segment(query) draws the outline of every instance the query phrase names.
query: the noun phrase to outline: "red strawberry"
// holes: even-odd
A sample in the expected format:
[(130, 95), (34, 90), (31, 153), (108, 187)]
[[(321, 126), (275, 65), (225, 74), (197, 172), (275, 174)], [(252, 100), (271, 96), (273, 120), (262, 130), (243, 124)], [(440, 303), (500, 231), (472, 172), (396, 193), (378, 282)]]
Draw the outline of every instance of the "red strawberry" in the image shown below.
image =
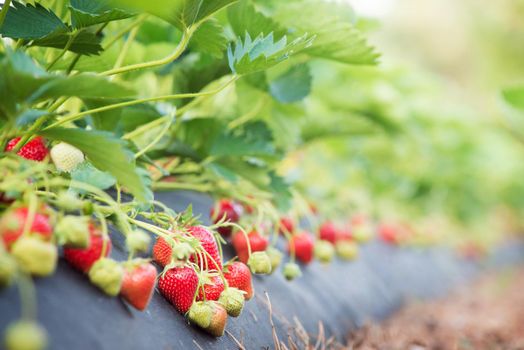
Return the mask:
[[(31, 160), (38, 161), (43, 161), (49, 153), (49, 152), (42, 137), (36, 137), (30, 141), (23, 146), (17, 153), (19, 155), (24, 158)], [(21, 138), (20, 136), (9, 141), (5, 149), (7, 151), (11, 151), (17, 145)]]
[[(0, 220), (0, 236), (7, 247), (10, 247), (20, 236), (23, 232), (25, 223), (28, 218), (28, 207), (21, 207), (12, 210), (3, 215), (3, 216)], [(47, 215), (37, 212), (35, 215), (29, 231), (31, 233), (37, 233), (42, 236), (46, 241), (50, 240), (53, 232), (53, 229), (49, 221), (49, 217)]]
[(336, 237), (336, 241), (353, 241), (354, 239), (352, 231), (349, 227), (345, 227), (339, 230), (338, 231)]
[[(104, 243), (104, 239), (99, 229), (94, 224), (90, 223), (89, 228), (90, 238), (88, 247), (83, 249), (81, 248), (70, 248), (64, 247), (64, 258), (75, 268), (85, 273), (87, 273), (91, 267), (98, 259), (102, 258), (102, 251)], [(105, 257), (109, 256), (112, 246), (109, 238), (107, 241), (107, 247), (105, 253)]]
[(174, 305), (178, 312), (185, 314), (190, 308), (193, 302), (194, 296), (197, 290), (199, 279), (195, 271), (190, 267), (185, 266), (183, 267), (176, 267), (167, 271), (164, 275), (161, 275), (158, 281), (158, 287), (160, 291), (169, 302)]
[[(200, 288), (198, 297), (197, 298), (198, 301), (207, 300), (211, 300), (216, 301), (219, 299), (220, 295), (224, 289), (224, 284), (222, 280), (219, 276), (213, 276), (208, 278), (207, 282), (203, 284), (203, 288)], [(204, 291), (205, 293), (205, 299), (204, 296)]]
[(334, 223), (330, 222), (331, 221), (326, 221), (320, 226), (319, 231), (319, 235), (321, 240), (330, 241), (333, 245), (336, 242), (338, 234), (338, 230)]
[(172, 247), (161, 237), (159, 237), (156, 241), (153, 247), (153, 251), (152, 252), (154, 261), (158, 263), (159, 265), (164, 266), (165, 266), (171, 262), (172, 256)]
[(253, 297), (253, 290), (251, 278), (251, 273), (249, 267), (243, 263), (238, 261), (227, 265), (224, 271), (224, 278), (228, 281), (229, 287), (235, 287), (247, 293), (244, 296), (247, 301)]
[[(221, 199), (211, 210), (210, 215), (214, 223), (219, 222), (224, 216), (226, 221), (236, 223), (239, 219), (242, 214), (242, 206), (228, 199)], [(230, 235), (232, 231), (232, 227), (221, 227), (217, 230), (220, 234), (226, 237)]]
[(138, 310), (142, 311), (146, 309), (153, 294), (156, 280), (157, 272), (155, 267), (151, 264), (144, 261), (133, 261), (129, 264), (126, 264), (124, 271), (124, 275), (120, 292), (120, 295), (129, 303)]
[(387, 243), (392, 244), (394, 245), (399, 243), (400, 241), (400, 234), (399, 229), (396, 225), (390, 224), (382, 224), (378, 229), (380, 237), (383, 240)]
[[(232, 243), (239, 258), (243, 263), (247, 263), (249, 256), (248, 247), (245, 235), (239, 231), (233, 236)], [(251, 252), (265, 251), (268, 245), (268, 240), (265, 236), (260, 235), (258, 231), (252, 230), (248, 235), (249, 242), (251, 247)]]
[[(209, 230), (202, 226), (192, 226), (188, 227), (188, 231), (193, 237), (197, 238), (200, 242), (202, 247), (209, 255), (202, 253), (203, 261), (198, 254), (195, 262), (194, 256), (190, 257), (190, 261), (197, 263), (196, 264), (205, 268), (207, 261), (207, 266), (209, 270), (222, 270), (222, 263), (217, 243), (213, 235)], [(208, 257), (210, 256), (214, 261), (214, 262)]]
[(281, 234), (288, 233), (290, 234), (293, 233), (294, 229), (294, 223), (292, 219), (288, 217), (283, 217), (280, 219), (279, 226), (279, 231)]
[(306, 264), (310, 263), (313, 259), (314, 247), (314, 241), (312, 237), (308, 233), (304, 232), (292, 237), (289, 243), (288, 251), (291, 251), (291, 247), (294, 249), (296, 258), (302, 262)]

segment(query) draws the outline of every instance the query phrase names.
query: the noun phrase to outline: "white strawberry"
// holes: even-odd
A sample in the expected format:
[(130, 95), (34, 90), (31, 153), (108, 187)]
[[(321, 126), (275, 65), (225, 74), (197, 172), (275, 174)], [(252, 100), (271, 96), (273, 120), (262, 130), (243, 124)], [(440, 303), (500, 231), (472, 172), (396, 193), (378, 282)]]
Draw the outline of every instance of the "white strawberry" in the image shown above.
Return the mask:
[(71, 145), (63, 142), (61, 142), (52, 147), (50, 154), (53, 161), (56, 167), (60, 171), (65, 172), (69, 172), (73, 171), (76, 167), (84, 161), (84, 155), (82, 151)]

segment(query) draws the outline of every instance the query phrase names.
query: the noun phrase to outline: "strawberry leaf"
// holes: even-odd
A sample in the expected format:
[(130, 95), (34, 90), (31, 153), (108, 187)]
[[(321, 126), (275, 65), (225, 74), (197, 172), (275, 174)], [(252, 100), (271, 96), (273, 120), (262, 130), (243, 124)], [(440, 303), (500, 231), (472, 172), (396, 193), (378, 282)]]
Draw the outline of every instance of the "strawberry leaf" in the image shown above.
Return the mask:
[(299, 101), (305, 98), (311, 92), (311, 82), (312, 78), (308, 66), (305, 64), (301, 64), (290, 68), (288, 71), (278, 77), (270, 83), (269, 90), (273, 97), (280, 102), (285, 103), (290, 103)]
[(247, 74), (265, 70), (289, 58), (290, 56), (299, 52), (311, 45), (313, 38), (308, 38), (307, 34), (294, 40), (288, 44), (286, 36), (282, 37), (279, 41), (275, 42), (272, 33), (264, 37), (262, 33), (253, 40), (247, 32), (244, 41), (240, 38), (237, 40), (234, 50), (231, 45), (228, 48), (228, 60), (230, 68), (234, 73), (241, 74)]
[(226, 50), (228, 41), (224, 33), (223, 27), (215, 19), (210, 19), (202, 24), (192, 36), (190, 44), (190, 48), (196, 51), (207, 53), (217, 58), (222, 58), (225, 50)]
[[(85, 55), (98, 55), (103, 50), (100, 44), (101, 40), (101, 37), (90, 31), (83, 30), (75, 36), (67, 51), (69, 51)], [(73, 34), (72, 32), (60, 30), (52, 33), (31, 43), (31, 46), (51, 47), (52, 48), (63, 49), (67, 44)]]
[(71, 13), (71, 21), (74, 28), (82, 28), (102, 23), (125, 19), (134, 16), (134, 14), (123, 9), (115, 8), (110, 5), (110, 1), (106, 0), (93, 1), (91, 0), (71, 0), (69, 8)]
[(59, 17), (54, 14), (51, 10), (45, 8), (38, 3), (25, 5), (17, 1), (13, 1), (12, 6), (9, 10), (0, 29), (0, 33), (3, 37), (7, 37), (15, 39), (31, 40), (43, 38), (53, 33), (61, 31), (68, 31), (67, 25), (63, 23)]
[[(88, 162), (86, 161), (81, 164), (73, 171), (71, 172), (71, 176), (72, 180), (73, 180), (91, 185), (103, 190), (107, 189), (115, 185), (116, 180), (110, 173), (101, 171), (94, 167)], [(82, 193), (82, 190), (77, 190)]]
[(40, 132), (39, 134), (49, 139), (68, 143), (83, 151), (90, 162), (98, 169), (109, 173), (116, 178), (118, 182), (122, 185), (140, 201), (146, 200), (147, 191), (143, 177), (139, 175), (135, 163), (130, 160), (130, 152), (125, 146), (125, 142), (117, 138), (112, 134), (107, 132), (78, 129), (53, 128)]
[(280, 39), (286, 32), (285, 28), (282, 28), (279, 24), (269, 17), (258, 11), (256, 9), (250, 0), (242, 0), (228, 8), (227, 12), (229, 22), (234, 32), (238, 36), (242, 36), (247, 32), (251, 37), (255, 37), (260, 33), (269, 33), (273, 32), (276, 39)]
[[(373, 47), (369, 46), (361, 32), (351, 23), (351, 18), (347, 14), (349, 10), (348, 5), (342, 4), (337, 5), (317, 0), (303, 2), (287, 2), (275, 12), (275, 16), (278, 22), (290, 28), (297, 35), (302, 35), (302, 33), (308, 33), (316, 36), (315, 40), (311, 46), (305, 50), (311, 56), (329, 59), (348, 64), (361, 64), (372, 65), (377, 63), (378, 54), (374, 51)], [(299, 17), (296, 13), (300, 13)]]

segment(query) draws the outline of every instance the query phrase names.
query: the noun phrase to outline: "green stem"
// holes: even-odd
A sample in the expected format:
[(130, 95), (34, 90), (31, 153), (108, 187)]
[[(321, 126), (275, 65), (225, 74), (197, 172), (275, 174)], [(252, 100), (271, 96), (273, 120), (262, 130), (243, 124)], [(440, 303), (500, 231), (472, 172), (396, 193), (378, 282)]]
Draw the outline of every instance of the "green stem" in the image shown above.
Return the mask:
[(196, 184), (190, 183), (168, 182), (157, 182), (152, 185), (153, 190), (190, 190), (198, 192), (204, 192), (204, 193), (212, 191), (212, 186), (209, 184)]
[(123, 28), (113, 37), (111, 39), (104, 47), (104, 51), (106, 51), (116, 42), (122, 37), (129, 31), (136, 26), (141, 24), (147, 17), (147, 16), (148, 15), (144, 14), (139, 16), (136, 20), (132, 22), (127, 26)]
[(113, 70), (119, 69), (122, 65), (125, 58), (128, 52), (130, 47), (136, 36), (140, 27), (137, 24), (131, 31), (123, 46), (121, 51), (113, 67)]
[(80, 32), (81, 31), (75, 31), (69, 38), (65, 46), (58, 56), (54, 58), (52, 62), (47, 66), (46, 70), (49, 71), (63, 56), (69, 49), (75, 39)]
[(140, 151), (135, 154), (135, 159), (137, 159), (144, 154), (150, 149), (156, 145), (159, 142), (169, 129), (172, 123), (174, 118), (174, 114), (173, 114), (164, 127), (158, 134), (147, 146), (143, 147)]
[(169, 95), (159, 96), (135, 100), (118, 103), (97, 108), (77, 113), (67, 116), (60, 120), (48, 126), (44, 130), (50, 129), (66, 123), (74, 121), (88, 115), (115, 109), (131, 106), (148, 102), (153, 102), (165, 100), (171, 100), (189, 98), (201, 96), (212, 95), (218, 93), (230, 84), (235, 81), (240, 77), (234, 76), (223, 85), (218, 88), (213, 90), (200, 92), (196, 93), (186, 93)]
[(11, 3), (11, 0), (6, 0), (3, 5), (1, 10), (0, 11), (0, 29), (2, 26), (4, 21)]
[(24, 133), (20, 140), (15, 146), (12, 151), (13, 153), (17, 153), (32, 137), (35, 134), (39, 131), (41, 127), (45, 122), (48, 119), (49, 115), (44, 115), (35, 121), (35, 123), (30, 127), (28, 131)]
[(22, 319), (27, 320), (35, 320), (37, 315), (37, 306), (35, 288), (30, 276), (25, 273), (20, 273), (18, 276), (17, 284), (19, 292), (21, 304), (21, 313)]
[(138, 70), (155, 67), (167, 64), (177, 59), (185, 50), (193, 33), (196, 28), (192, 29), (189, 29), (183, 32), (182, 38), (174, 52), (170, 55), (164, 58), (147, 62), (140, 63), (112, 69), (101, 73), (100, 74), (104, 76), (109, 76), (128, 72)]

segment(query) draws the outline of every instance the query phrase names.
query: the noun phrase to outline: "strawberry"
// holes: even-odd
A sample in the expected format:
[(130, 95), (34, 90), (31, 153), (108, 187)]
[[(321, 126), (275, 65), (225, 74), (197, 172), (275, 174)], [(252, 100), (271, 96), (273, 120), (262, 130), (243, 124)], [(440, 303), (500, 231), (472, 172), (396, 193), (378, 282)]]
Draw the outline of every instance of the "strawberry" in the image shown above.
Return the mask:
[(279, 233), (284, 234), (284, 233), (288, 234), (292, 234), (294, 230), (294, 223), (292, 219), (288, 217), (283, 217), (280, 219), (279, 226)]
[(339, 235), (339, 231), (335, 225), (335, 224), (330, 221), (326, 221), (320, 226), (319, 231), (319, 238), (326, 241), (330, 242), (334, 245)]
[(252, 273), (257, 274), (270, 274), (272, 271), (272, 266), (271, 261), (268, 255), (265, 251), (259, 251), (251, 254), (249, 258), (247, 263)]
[(284, 277), (289, 281), (293, 280), (301, 276), (302, 274), (300, 268), (296, 263), (289, 262), (284, 265), (283, 270)]
[(280, 265), (282, 261), (283, 257), (283, 253), (279, 250), (274, 247), (268, 247), (266, 251), (266, 252), (270, 259), (271, 263), (272, 272), (276, 271), (276, 270)]
[(226, 310), (228, 315), (234, 317), (238, 317), (241, 313), (243, 309), (245, 302), (244, 292), (236, 288), (229, 287), (222, 292), (218, 301)]
[(219, 276), (212, 276), (203, 278), (204, 283), (199, 290), (199, 293), (197, 299), (198, 301), (207, 300), (211, 300), (216, 301), (219, 299), (220, 295), (224, 290), (224, 284), (222, 280)]
[(76, 169), (76, 167), (84, 161), (84, 155), (82, 151), (75, 147), (71, 145), (64, 142), (60, 142), (51, 148), (50, 154), (51, 158), (57, 169), (62, 172), (70, 172)]
[(130, 304), (137, 309), (141, 311), (146, 309), (150, 301), (154, 291), (157, 273), (156, 268), (145, 260), (138, 259), (124, 264), (124, 275), (120, 292), (120, 295)]
[(227, 320), (227, 313), (224, 307), (217, 302), (211, 301), (194, 303), (189, 311), (188, 318), (191, 323), (197, 325), (213, 336), (218, 337), (223, 336)]
[(55, 271), (58, 258), (58, 254), (57, 247), (52, 243), (43, 241), (34, 236), (24, 236), (19, 239), (13, 244), (11, 252), (20, 267), (27, 272), (36, 276), (46, 276), (51, 275)]
[(47, 348), (48, 342), (48, 338), (47, 333), (44, 328), (34, 321), (26, 320), (20, 320), (8, 326), (5, 332), (5, 346), (7, 350), (41, 350)]
[(135, 253), (145, 253), (149, 251), (150, 244), (151, 242), (151, 238), (149, 234), (139, 229), (137, 229), (130, 232), (129, 233), (126, 238), (126, 245), (129, 251)]
[(118, 262), (109, 258), (101, 258), (96, 261), (89, 270), (88, 274), (90, 281), (105, 293), (110, 296), (115, 296), (119, 294), (122, 285), (124, 273), (121, 263)]
[(331, 261), (332, 260), (335, 253), (335, 248), (331, 242), (324, 240), (318, 240), (315, 244), (314, 250), (314, 254), (317, 259), (321, 262), (323, 263), (327, 263)]
[(236, 261), (226, 266), (224, 272), (224, 276), (228, 283), (229, 287), (237, 288), (245, 292), (244, 296), (247, 301), (252, 298), (254, 294), (253, 290), (251, 277), (251, 273), (247, 265), (241, 262)]
[(395, 245), (399, 243), (400, 243), (401, 237), (400, 231), (398, 227), (396, 225), (392, 224), (383, 224), (379, 226), (378, 231), (381, 239), (386, 242), (386, 243)]
[(295, 253), (295, 257), (299, 260), (305, 264), (307, 264), (311, 262), (313, 258), (314, 246), (314, 241), (312, 236), (305, 232), (301, 233), (293, 236), (289, 242), (288, 247), (289, 253), (293, 249)]
[(58, 238), (60, 244), (72, 248), (87, 248), (89, 241), (89, 217), (85, 216), (67, 215), (59, 220), (55, 228), (55, 233)]
[[(75, 268), (82, 272), (87, 273), (91, 267), (98, 259), (102, 258), (102, 251), (104, 243), (104, 238), (98, 228), (94, 226), (91, 222), (89, 225), (89, 244), (87, 248), (72, 248), (64, 247), (64, 258)], [(106, 258), (110, 253), (112, 245), (110, 240), (105, 241), (107, 245), (105, 254)]]
[[(27, 159), (37, 161), (42, 161), (45, 159), (49, 152), (42, 137), (36, 137), (25, 144), (17, 153), (20, 156)], [(13, 150), (20, 140), (21, 138), (20, 136), (9, 141), (4, 151), (9, 151)]]
[[(28, 217), (29, 211), (27, 207), (21, 207), (9, 211), (5, 214), (4, 214), (0, 220), (0, 236), (8, 249), (22, 234)], [(42, 213), (37, 212), (34, 217), (33, 221), (29, 230), (29, 232), (38, 234), (46, 241), (50, 240), (53, 232), (53, 230), (48, 216)]]
[(172, 257), (172, 248), (166, 240), (162, 237), (158, 237), (153, 247), (153, 257), (154, 261), (158, 263), (159, 265), (164, 266), (168, 265), (171, 261)]
[(350, 241), (354, 240), (352, 229), (346, 226), (342, 228), (337, 231), (336, 240), (336, 242), (335, 243), (339, 241), (343, 241), (347, 240)]
[(198, 239), (202, 247), (209, 255), (202, 253), (203, 260), (198, 254), (195, 262), (195, 256), (191, 256), (190, 261), (194, 262), (198, 265), (205, 268), (206, 266), (210, 270), (222, 270), (222, 263), (217, 243), (213, 235), (209, 230), (202, 226), (192, 226), (188, 228), (189, 234)]
[[(240, 261), (247, 263), (249, 256), (248, 248), (246, 238), (242, 231), (237, 231), (233, 237), (232, 243), (238, 256)], [(265, 251), (268, 245), (268, 239), (260, 234), (257, 230), (253, 230), (247, 234), (251, 248), (252, 253), (259, 251)]]
[(353, 260), (357, 258), (358, 256), (359, 249), (357, 244), (353, 241), (349, 240), (342, 240), (337, 242), (336, 247), (336, 252), (339, 257), (344, 260)]
[[(214, 223), (220, 222), (224, 217), (225, 221), (236, 223), (239, 219), (243, 211), (242, 206), (228, 199), (222, 199), (211, 209), (210, 216)], [(221, 227), (217, 229), (222, 236), (228, 237), (232, 231), (232, 227)]]
[(185, 314), (190, 308), (193, 302), (193, 299), (198, 287), (199, 279), (195, 271), (190, 267), (185, 266), (183, 267), (177, 267), (170, 269), (160, 276), (158, 283), (158, 288), (160, 291), (169, 302), (174, 305), (178, 312)]

